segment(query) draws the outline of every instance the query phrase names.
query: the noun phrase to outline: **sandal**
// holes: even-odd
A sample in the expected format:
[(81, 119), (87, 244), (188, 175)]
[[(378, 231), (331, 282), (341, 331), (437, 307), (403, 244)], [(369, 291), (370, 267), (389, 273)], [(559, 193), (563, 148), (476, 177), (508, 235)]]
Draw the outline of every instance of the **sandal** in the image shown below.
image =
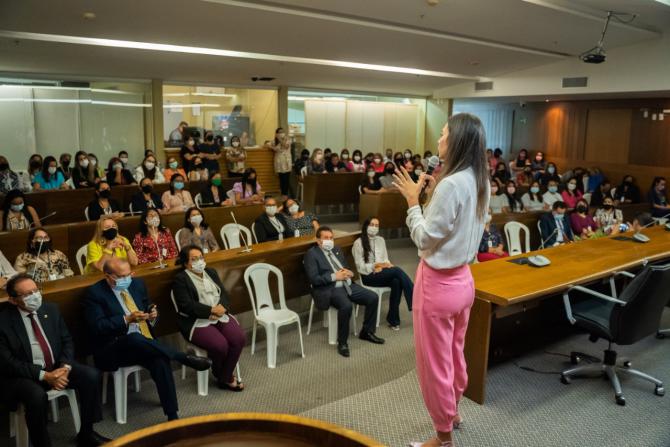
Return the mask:
[(244, 386), (243, 386), (242, 382), (238, 382), (236, 378), (235, 379), (233, 383), (235, 384), (233, 385), (223, 382), (219, 382), (218, 385), (220, 389), (223, 389), (235, 392), (240, 392), (244, 390)]

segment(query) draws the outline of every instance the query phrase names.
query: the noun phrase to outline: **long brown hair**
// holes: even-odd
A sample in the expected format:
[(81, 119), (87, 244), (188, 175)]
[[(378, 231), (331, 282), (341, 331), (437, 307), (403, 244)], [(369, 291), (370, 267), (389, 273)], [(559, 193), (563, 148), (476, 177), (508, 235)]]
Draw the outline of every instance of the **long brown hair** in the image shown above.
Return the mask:
[(484, 128), (479, 118), (471, 114), (465, 113), (460, 113), (449, 117), (448, 124), (447, 151), (443, 167), (436, 179), (437, 183), (446, 177), (469, 168), (473, 170), (477, 187), (477, 216), (482, 220), (487, 212), (487, 200), (489, 177), (489, 168), (486, 157), (486, 140)]

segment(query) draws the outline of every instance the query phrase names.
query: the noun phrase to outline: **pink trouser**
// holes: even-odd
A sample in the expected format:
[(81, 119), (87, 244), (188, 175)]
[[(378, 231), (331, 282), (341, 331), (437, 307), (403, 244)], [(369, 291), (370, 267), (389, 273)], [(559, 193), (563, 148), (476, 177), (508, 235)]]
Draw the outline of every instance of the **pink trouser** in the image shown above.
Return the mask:
[(437, 432), (452, 432), (454, 418), (458, 411), (457, 404), (467, 386), (467, 369), (463, 351), (470, 310), (474, 300), (474, 283), (468, 264), (454, 269), (437, 270), (430, 267), (422, 259), (417, 268), (413, 298), (413, 318), (417, 371), (419, 383), (426, 406)]

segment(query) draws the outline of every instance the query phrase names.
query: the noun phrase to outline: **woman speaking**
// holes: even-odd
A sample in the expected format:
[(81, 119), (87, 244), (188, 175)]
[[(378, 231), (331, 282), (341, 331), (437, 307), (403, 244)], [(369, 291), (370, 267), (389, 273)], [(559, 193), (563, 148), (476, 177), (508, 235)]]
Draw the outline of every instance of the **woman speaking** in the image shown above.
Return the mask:
[[(420, 262), (417, 268), (413, 298), (413, 318), (418, 380), (426, 406), (438, 436), (424, 443), (412, 443), (412, 447), (425, 446), (453, 446), (451, 430), (462, 422), (458, 412), (458, 403), (467, 385), (467, 373), (463, 349), (470, 311), (474, 298), (474, 282), (468, 265), (475, 257), (483, 232), (490, 194), (487, 162), (485, 152), (485, 135), (481, 121), (475, 116), (463, 113), (452, 116), (444, 128), (438, 144), (440, 158), (446, 161), (438, 176), (434, 178), (424, 173), (415, 183), (403, 168), (395, 174), (394, 184), (407, 200), (409, 208), (407, 222), (413, 241), (419, 249)], [(429, 201), (423, 211), (418, 202), (424, 184)]]

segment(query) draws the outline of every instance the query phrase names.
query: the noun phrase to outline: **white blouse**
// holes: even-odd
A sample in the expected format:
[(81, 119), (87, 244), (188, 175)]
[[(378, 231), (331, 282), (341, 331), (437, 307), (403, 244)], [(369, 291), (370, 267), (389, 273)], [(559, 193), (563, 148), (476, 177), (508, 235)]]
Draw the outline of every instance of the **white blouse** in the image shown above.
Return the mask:
[(544, 205), (542, 201), (542, 197), (540, 194), (538, 198), (541, 200), (533, 200), (529, 193), (525, 193), (522, 197), (522, 202), (526, 211), (541, 211), (544, 209)]
[(548, 205), (551, 206), (557, 201), (563, 201), (563, 199), (560, 193), (556, 192), (557, 193), (553, 193), (546, 191), (543, 195), (543, 202)]
[(494, 195), (490, 197), (489, 206), (493, 214), (499, 214), (503, 212), (502, 208), (509, 206), (509, 203), (506, 196), (503, 193), (498, 195)]
[[(476, 179), (471, 167), (444, 178), (437, 185), (429, 203), (422, 212), (421, 208), (417, 205), (408, 209), (407, 224), (413, 241), (419, 249), (418, 254), (433, 269), (449, 269), (459, 267), (474, 260), (484, 229), (484, 217), (477, 217), (477, 192)], [(490, 185), (487, 184), (486, 205), (487, 210), (490, 194)]]
[(371, 251), (368, 257), (368, 262), (366, 263), (364, 259), (364, 251), (361, 238), (356, 240), (353, 245), (352, 252), (357, 270), (360, 275), (368, 275), (374, 272), (374, 265), (377, 263), (389, 263), (388, 255), (384, 238), (378, 236), (370, 237), (370, 247)]
[[(199, 302), (205, 305), (212, 307), (216, 306), (220, 300), (221, 289), (219, 287), (209, 276), (205, 271), (201, 277), (187, 269), (186, 271), (189, 277), (193, 283), (198, 293)], [(216, 320), (197, 318), (194, 324), (189, 335), (189, 339), (191, 339), (193, 334), (194, 329), (208, 326), (217, 323), (218, 321), (227, 322), (229, 317), (225, 315)]]

